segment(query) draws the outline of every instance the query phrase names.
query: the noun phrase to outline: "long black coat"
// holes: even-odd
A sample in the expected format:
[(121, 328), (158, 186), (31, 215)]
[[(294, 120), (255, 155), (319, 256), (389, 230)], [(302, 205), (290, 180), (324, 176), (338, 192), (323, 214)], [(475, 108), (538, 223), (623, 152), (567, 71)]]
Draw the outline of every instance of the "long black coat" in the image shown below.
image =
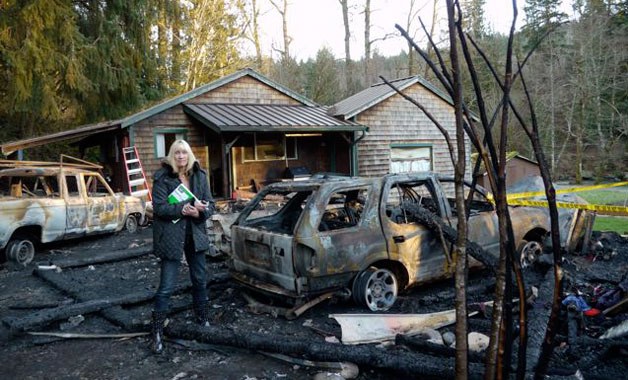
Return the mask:
[[(174, 171), (172, 167), (163, 161), (162, 168), (155, 172), (152, 191), (152, 198), (154, 215), (153, 226), (153, 238), (154, 252), (157, 257), (180, 260), (184, 251), (186, 227), (190, 218), (195, 251), (205, 251), (209, 249), (209, 241), (206, 226), (206, 221), (214, 212), (214, 203), (209, 186), (206, 172), (195, 162), (189, 179), (190, 189), (199, 200), (204, 200), (209, 202), (207, 209), (199, 214), (198, 218), (182, 216), (182, 210), (185, 204), (194, 202), (193, 200), (170, 205), (166, 199), (181, 183), (178, 177), (178, 173)], [(178, 219), (176, 223), (172, 222)]]

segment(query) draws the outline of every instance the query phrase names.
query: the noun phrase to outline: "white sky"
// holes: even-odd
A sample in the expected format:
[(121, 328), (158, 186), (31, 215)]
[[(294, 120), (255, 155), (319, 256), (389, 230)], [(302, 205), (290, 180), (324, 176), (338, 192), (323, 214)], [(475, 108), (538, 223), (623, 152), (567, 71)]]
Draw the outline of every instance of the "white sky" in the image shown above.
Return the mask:
[[(313, 58), (321, 47), (328, 46), (336, 58), (344, 58), (344, 30), (341, 7), (338, 0), (289, 0), (288, 13), (288, 30), (292, 40), (290, 46), (291, 54), (299, 60)], [(403, 50), (407, 50), (405, 39), (401, 37), (394, 25), (398, 24), (405, 28), (409, 11), (410, 0), (371, 0), (371, 39), (379, 38), (391, 32), (392, 37), (375, 43), (374, 48), (381, 54), (387, 56), (399, 54)], [(274, 45), (278, 50), (283, 50), (282, 23), (279, 14), (270, 4), (268, 0), (258, 0), (260, 15), (261, 42), (264, 54), (276, 57), (280, 54), (272, 50)], [(508, 32), (512, 18), (512, 0), (486, 0), (485, 19), (494, 30), (504, 33)], [(364, 16), (356, 7), (357, 2), (363, 7), (364, 0), (350, 0), (349, 4), (354, 6), (350, 13), (352, 59), (358, 59), (364, 55)], [(420, 16), (428, 27), (431, 20), (431, 5), (434, 0), (416, 0), (416, 7), (423, 7)], [(519, 12), (517, 25), (520, 26), (525, 17), (523, 10), (524, 0), (517, 0)], [(438, 18), (444, 21), (446, 14), (444, 7), (445, 0), (439, 0)], [(413, 20), (413, 30), (419, 29), (418, 18)], [(419, 31), (414, 34), (419, 38), (425, 35)], [(423, 46), (424, 42), (415, 37), (416, 42)], [(445, 29), (445, 24), (441, 24), (439, 30)]]

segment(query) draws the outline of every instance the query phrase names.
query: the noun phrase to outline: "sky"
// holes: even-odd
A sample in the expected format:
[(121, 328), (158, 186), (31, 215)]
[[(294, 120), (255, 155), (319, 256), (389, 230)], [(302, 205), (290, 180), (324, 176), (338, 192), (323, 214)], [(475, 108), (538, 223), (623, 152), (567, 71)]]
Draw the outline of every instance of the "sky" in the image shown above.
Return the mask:
[[(291, 54), (299, 60), (305, 60), (315, 57), (317, 51), (324, 46), (328, 47), (337, 58), (344, 58), (344, 28), (341, 7), (338, 0), (289, 0), (288, 13), (288, 30), (292, 40), (290, 46)], [(407, 44), (395, 27), (396, 23), (405, 28), (409, 11), (410, 0), (371, 0), (371, 39), (393, 34), (390, 38), (375, 43), (374, 47), (380, 55), (388, 56), (397, 55), (403, 50), (407, 50)], [(278, 50), (283, 50), (282, 22), (278, 13), (270, 4), (269, 0), (258, 0), (260, 11), (261, 44), (265, 55), (279, 56)], [(507, 33), (512, 19), (512, 0), (486, 0), (485, 21), (496, 31)], [(358, 59), (364, 55), (364, 15), (355, 7), (350, 17), (351, 39), (351, 59)], [(433, 0), (416, 0), (416, 7), (422, 7), (420, 16), (427, 25), (431, 19)], [(520, 27), (525, 17), (523, 10), (523, 0), (518, 1), (519, 12), (517, 26)], [(438, 17), (444, 21), (446, 16), (443, 0), (439, 0)], [(360, 3), (363, 8), (364, 0), (349, 0), (350, 5)], [(413, 29), (419, 28), (419, 20), (415, 19)], [(423, 36), (422, 32), (417, 32), (416, 36)], [(414, 40), (421, 45), (419, 38)], [(444, 24), (438, 29), (444, 29)]]

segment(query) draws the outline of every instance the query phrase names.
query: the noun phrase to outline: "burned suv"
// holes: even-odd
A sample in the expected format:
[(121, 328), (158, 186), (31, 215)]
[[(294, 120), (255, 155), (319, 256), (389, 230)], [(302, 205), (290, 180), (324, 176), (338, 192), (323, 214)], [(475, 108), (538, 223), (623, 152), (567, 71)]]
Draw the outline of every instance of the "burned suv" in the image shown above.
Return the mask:
[[(440, 180), (436, 173), (425, 173), (392, 174), (379, 178), (320, 177), (304, 181), (276, 183), (265, 187), (247, 206), (231, 227), (232, 253), (232, 275), (240, 283), (255, 290), (301, 301), (326, 292), (341, 289), (349, 289), (355, 301), (373, 310), (386, 310), (394, 304), (398, 292), (410, 286), (449, 277), (453, 274), (454, 264), (448, 245), (441, 237), (413, 219), (408, 208), (408, 203), (430, 210), (454, 228), (457, 216), (453, 194), (453, 184)], [(510, 211), (516, 240), (524, 263), (540, 254), (550, 226), (548, 211), (542, 208), (512, 207)], [(476, 192), (470, 210), (468, 239), (479, 244), (492, 255), (499, 256), (498, 222), (494, 206), (480, 192)], [(561, 233), (564, 242), (576, 219), (573, 212), (561, 212)], [(482, 265), (477, 261), (470, 259), (470, 266)]]

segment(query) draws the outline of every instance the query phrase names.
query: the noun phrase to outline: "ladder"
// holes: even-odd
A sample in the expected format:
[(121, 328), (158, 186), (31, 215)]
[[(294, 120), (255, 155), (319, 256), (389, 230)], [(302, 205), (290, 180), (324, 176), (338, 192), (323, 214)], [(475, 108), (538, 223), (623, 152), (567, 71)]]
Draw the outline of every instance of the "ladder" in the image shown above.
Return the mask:
[(123, 148), (123, 156), (127, 177), (129, 193), (134, 196), (141, 197), (146, 196), (150, 202), (152, 198), (150, 191), (142, 165), (136, 147), (134, 146)]

